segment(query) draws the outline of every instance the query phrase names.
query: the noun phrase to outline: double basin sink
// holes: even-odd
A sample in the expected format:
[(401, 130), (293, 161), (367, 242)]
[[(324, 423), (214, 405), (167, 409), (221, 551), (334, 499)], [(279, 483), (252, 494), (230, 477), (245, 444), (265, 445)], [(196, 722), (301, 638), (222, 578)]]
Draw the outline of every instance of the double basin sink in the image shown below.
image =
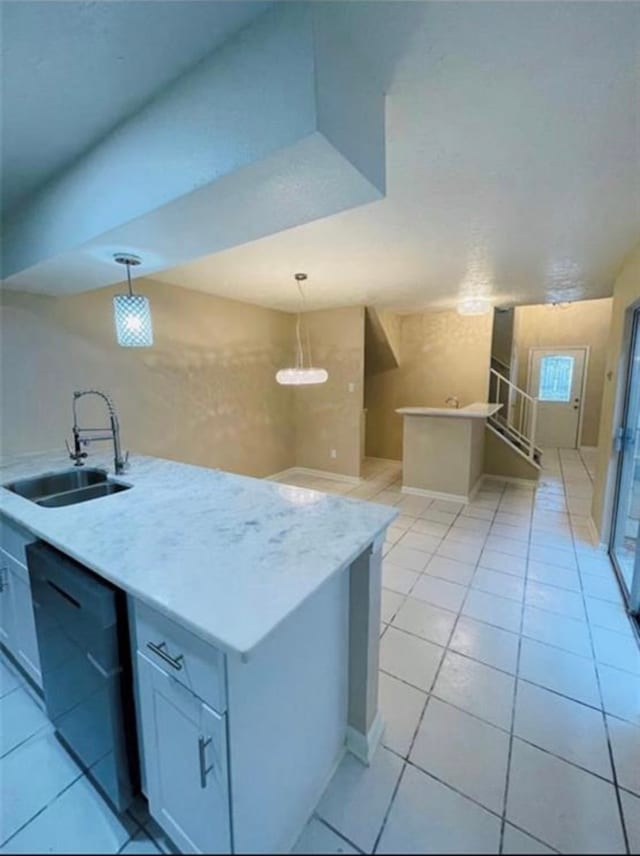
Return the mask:
[(79, 503), (103, 497), (129, 489), (130, 485), (111, 480), (104, 470), (93, 468), (68, 470), (56, 473), (50, 473), (30, 478), (20, 479), (4, 485), (6, 489), (43, 507), (55, 508)]

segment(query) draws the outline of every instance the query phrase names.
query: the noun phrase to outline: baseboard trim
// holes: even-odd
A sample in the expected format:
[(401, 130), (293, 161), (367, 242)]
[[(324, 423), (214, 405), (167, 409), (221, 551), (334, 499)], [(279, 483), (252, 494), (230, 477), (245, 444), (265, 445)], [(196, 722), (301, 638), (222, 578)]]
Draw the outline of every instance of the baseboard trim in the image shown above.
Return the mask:
[(371, 727), (366, 735), (358, 731), (351, 726), (347, 726), (346, 741), (346, 747), (348, 751), (356, 757), (364, 764), (369, 766), (374, 754), (381, 742), (384, 731), (384, 721), (379, 710)]
[(600, 551), (607, 552), (607, 546), (604, 542), (600, 541), (600, 538), (598, 530), (592, 517), (590, 515), (588, 518), (588, 527), (593, 545)]
[(484, 475), (481, 475), (476, 482), (469, 493), (468, 502), (471, 502), (475, 497), (478, 492), (481, 488), (484, 480)]
[[(466, 504), (470, 501), (470, 497), (463, 495), (449, 493), (429, 490), (403, 485), (401, 491), (403, 494), (442, 500)], [(474, 491), (477, 491), (477, 486), (474, 486)]]
[(283, 478), (303, 475), (316, 478), (322, 478), (330, 480), (354, 485), (358, 485), (362, 482), (361, 478), (332, 472), (303, 467), (296, 466), (265, 477), (268, 480), (272, 480), (277, 481)]

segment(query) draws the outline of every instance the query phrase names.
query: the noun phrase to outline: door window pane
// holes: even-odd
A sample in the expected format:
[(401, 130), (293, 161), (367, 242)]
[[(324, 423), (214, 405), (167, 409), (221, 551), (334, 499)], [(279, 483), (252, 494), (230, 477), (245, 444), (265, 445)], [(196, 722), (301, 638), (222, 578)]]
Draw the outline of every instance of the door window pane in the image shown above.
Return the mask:
[(571, 394), (574, 358), (570, 356), (551, 355), (540, 358), (540, 376), (538, 398), (543, 401), (569, 402), (571, 398)]

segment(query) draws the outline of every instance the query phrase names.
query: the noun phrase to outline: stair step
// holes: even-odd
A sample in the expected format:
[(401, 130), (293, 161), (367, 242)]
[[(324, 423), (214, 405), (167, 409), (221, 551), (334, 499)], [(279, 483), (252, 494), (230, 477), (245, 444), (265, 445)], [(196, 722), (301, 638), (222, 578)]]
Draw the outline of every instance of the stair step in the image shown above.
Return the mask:
[(537, 447), (534, 448), (533, 459), (529, 458), (529, 446), (522, 438), (517, 435), (504, 419), (499, 419), (496, 414), (488, 419), (488, 423), (494, 431), (502, 437), (506, 443), (510, 445), (523, 456), (532, 461), (537, 467), (541, 468), (542, 450)]

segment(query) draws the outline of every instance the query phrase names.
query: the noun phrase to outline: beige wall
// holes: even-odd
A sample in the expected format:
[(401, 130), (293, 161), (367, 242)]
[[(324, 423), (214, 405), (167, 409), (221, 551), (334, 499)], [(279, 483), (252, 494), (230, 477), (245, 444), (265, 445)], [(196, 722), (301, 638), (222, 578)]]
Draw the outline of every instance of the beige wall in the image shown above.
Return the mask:
[(629, 308), (640, 300), (640, 243), (628, 257), (615, 283), (610, 328), (606, 352), (605, 377), (601, 413), (596, 474), (592, 507), (592, 518), (602, 542), (608, 541), (617, 459), (614, 449), (613, 436), (621, 417), (624, 377), (626, 372), (624, 341), (630, 314)]
[(597, 446), (604, 379), (607, 341), (611, 316), (612, 298), (596, 300), (580, 301), (564, 307), (548, 305), (522, 306), (516, 309), (515, 337), (518, 371), (518, 386), (527, 390), (529, 349), (537, 347), (544, 348), (590, 346), (580, 446)]
[[(363, 405), (364, 361), (364, 309), (359, 306), (340, 309), (310, 312), (304, 315), (304, 330), (309, 330), (314, 364), (328, 369), (329, 379), (324, 385), (296, 388), (294, 394), (295, 428), (296, 445), (295, 454), (296, 465), (357, 477), (360, 473), (361, 449), (361, 436), (360, 427)], [(336, 453), (336, 458), (331, 457), (332, 448)]]
[[(275, 384), (274, 372), (292, 359), (293, 316), (147, 280), (141, 288), (152, 300), (155, 345), (151, 350), (118, 348), (114, 340), (111, 297), (118, 289), (108, 288), (62, 299), (6, 292), (2, 296), (2, 447), (5, 454), (61, 447), (70, 434), (72, 390), (94, 386), (112, 394), (120, 415), (124, 447), (140, 452), (260, 476), (282, 470), (295, 464), (295, 428), (292, 391)], [(103, 418), (100, 410), (91, 413), (89, 400), (80, 404), (89, 421)]]
[(397, 369), (367, 376), (365, 387), (365, 406), (367, 410), (367, 455), (400, 460), (402, 456), (402, 418), (395, 413), (396, 408), (406, 406), (444, 406), (446, 398), (451, 395), (458, 396), (461, 406), (477, 401), (487, 401), (492, 325), (492, 314), (463, 317), (454, 312), (427, 312), (400, 316), (398, 330), (400, 365)]

